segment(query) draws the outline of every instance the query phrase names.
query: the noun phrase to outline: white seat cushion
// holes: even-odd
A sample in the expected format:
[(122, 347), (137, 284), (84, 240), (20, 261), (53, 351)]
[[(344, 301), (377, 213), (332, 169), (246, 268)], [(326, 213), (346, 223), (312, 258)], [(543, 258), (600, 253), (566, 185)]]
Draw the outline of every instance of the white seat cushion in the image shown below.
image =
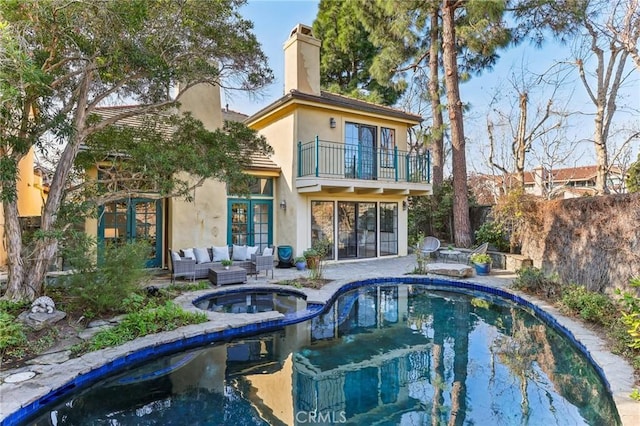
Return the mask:
[(171, 251), (171, 256), (173, 261), (180, 261), (181, 259), (180, 255), (176, 252), (175, 251)]
[(273, 249), (268, 247), (264, 249), (262, 255), (265, 256), (269, 256), (273, 254)]

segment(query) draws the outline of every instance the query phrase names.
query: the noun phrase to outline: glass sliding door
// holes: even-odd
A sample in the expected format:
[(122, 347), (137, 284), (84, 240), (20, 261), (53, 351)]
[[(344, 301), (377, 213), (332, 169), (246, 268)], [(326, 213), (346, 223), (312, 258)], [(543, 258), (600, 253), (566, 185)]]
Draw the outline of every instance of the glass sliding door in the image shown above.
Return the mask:
[(380, 203), (380, 254), (381, 256), (398, 254), (398, 203)]
[(358, 209), (358, 215), (357, 219), (358, 225), (358, 258), (367, 258), (376, 257), (377, 237), (377, 220), (376, 203), (357, 203)]
[(338, 259), (359, 258), (368, 258), (376, 256), (377, 246), (377, 222), (376, 203), (368, 202), (338, 202)]

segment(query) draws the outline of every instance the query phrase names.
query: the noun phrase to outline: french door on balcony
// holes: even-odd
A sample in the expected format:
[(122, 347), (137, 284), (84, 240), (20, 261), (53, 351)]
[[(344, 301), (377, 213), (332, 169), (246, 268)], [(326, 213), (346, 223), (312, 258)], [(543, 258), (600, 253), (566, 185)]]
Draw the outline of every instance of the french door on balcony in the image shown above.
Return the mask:
[(143, 241), (149, 245), (150, 251), (145, 266), (150, 268), (161, 266), (162, 256), (162, 213), (160, 200), (140, 199), (130, 199), (105, 204), (100, 210), (98, 229), (98, 260), (101, 261), (104, 257), (105, 247), (110, 244), (120, 245), (135, 241)]
[(377, 178), (376, 143), (376, 136), (377, 128), (373, 126), (347, 122), (345, 129), (345, 176), (358, 179), (364, 179), (371, 180)]
[(272, 245), (272, 200), (258, 200), (230, 199), (228, 202), (228, 234), (227, 239), (230, 244), (240, 245), (259, 246), (260, 253), (266, 247)]

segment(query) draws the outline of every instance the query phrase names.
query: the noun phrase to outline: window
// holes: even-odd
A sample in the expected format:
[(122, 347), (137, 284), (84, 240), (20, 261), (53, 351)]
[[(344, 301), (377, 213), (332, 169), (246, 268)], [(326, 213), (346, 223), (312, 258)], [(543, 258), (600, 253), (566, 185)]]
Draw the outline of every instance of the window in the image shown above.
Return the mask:
[[(273, 197), (273, 178), (261, 178), (252, 176), (249, 181), (248, 187), (250, 195)], [(230, 195), (237, 195), (240, 191), (236, 189), (227, 187), (227, 193)]]
[(390, 168), (395, 168), (395, 158), (394, 160), (396, 143), (395, 136), (395, 129), (387, 128), (382, 127), (381, 130), (381, 141), (380, 145), (381, 153), (381, 167)]

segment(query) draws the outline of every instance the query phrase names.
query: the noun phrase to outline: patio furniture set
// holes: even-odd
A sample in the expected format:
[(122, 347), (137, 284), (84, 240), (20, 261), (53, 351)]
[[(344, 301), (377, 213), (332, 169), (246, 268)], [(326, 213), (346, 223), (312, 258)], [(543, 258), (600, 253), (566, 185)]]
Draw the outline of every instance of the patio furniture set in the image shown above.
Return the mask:
[[(246, 282), (247, 275), (255, 275), (256, 279), (262, 270), (268, 275), (269, 270), (273, 279), (274, 257), (272, 248), (265, 248), (261, 254), (258, 253), (258, 247), (242, 246), (229, 246), (186, 249), (175, 251), (169, 249), (169, 254), (171, 273), (171, 281), (175, 282), (175, 278), (184, 278), (192, 280), (207, 278), (215, 285), (242, 283)], [(234, 265), (226, 267), (222, 264), (222, 260), (232, 260)]]

